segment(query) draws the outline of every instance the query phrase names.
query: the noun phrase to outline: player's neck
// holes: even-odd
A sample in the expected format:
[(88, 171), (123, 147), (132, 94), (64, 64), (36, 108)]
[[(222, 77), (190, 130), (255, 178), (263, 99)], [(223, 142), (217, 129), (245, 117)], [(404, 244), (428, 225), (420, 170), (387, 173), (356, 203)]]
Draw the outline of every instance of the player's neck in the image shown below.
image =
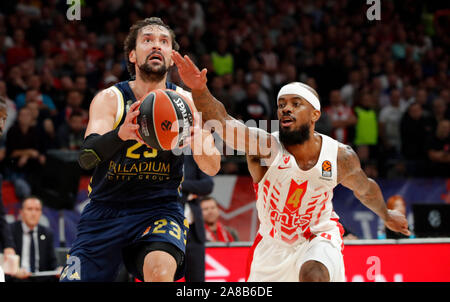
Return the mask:
[(208, 227), (211, 231), (216, 231), (217, 228), (217, 224), (215, 223), (207, 223)]
[(166, 83), (167, 73), (161, 81), (154, 82), (150, 81), (144, 81), (141, 77), (137, 75), (135, 80), (134, 81), (130, 81), (130, 86), (135, 94), (137, 99), (139, 99), (151, 91), (158, 89), (166, 89)]
[(300, 144), (285, 146), (286, 150), (294, 156), (299, 163), (304, 163), (308, 162), (312, 160), (317, 160), (321, 150), (322, 142), (321, 136), (313, 131), (309, 139), (302, 144)]

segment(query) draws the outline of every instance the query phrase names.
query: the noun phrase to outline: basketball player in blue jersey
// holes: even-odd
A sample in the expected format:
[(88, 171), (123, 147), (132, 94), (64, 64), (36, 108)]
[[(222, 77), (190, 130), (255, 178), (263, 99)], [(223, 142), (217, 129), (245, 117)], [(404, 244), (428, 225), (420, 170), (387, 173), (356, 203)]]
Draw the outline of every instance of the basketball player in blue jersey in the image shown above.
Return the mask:
[[(90, 106), (90, 117), (83, 146), (79, 160), (81, 166), (86, 169), (94, 169), (89, 188), (90, 201), (83, 210), (77, 230), (77, 237), (68, 255), (67, 263), (61, 275), (60, 281), (114, 281), (122, 260), (130, 273), (144, 281), (173, 281), (183, 276), (186, 239), (188, 226), (180, 200), (183, 175), (183, 155), (176, 156), (172, 151), (159, 151), (148, 146), (135, 134), (139, 127), (134, 121), (139, 114), (140, 99), (151, 91), (157, 89), (172, 89), (185, 96), (186, 100), (195, 108), (189, 93), (166, 81), (167, 71), (173, 64), (171, 57), (171, 49), (178, 49), (174, 32), (158, 18), (154, 17), (139, 21), (131, 27), (124, 44), (125, 55), (128, 61), (128, 70), (134, 78), (117, 84), (98, 93), (94, 98)], [(211, 176), (215, 175), (220, 168), (220, 153), (216, 148), (211, 134), (195, 128), (190, 139), (198, 135), (202, 144), (190, 144), (196, 162), (202, 171)]]

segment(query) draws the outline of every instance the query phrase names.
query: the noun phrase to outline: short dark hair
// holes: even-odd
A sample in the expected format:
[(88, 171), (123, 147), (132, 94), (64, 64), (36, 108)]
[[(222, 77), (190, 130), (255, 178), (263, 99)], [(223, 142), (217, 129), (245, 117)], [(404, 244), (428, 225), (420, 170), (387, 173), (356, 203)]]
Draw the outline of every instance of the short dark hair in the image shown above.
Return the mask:
[(39, 197), (34, 195), (29, 195), (31, 196), (28, 196), (24, 198), (23, 199), (21, 202), (21, 208), (23, 209), (24, 204), (27, 200), (34, 199), (38, 200), (41, 205), (41, 207), (43, 206), (43, 202), (42, 201)]
[(144, 27), (151, 25), (157, 25), (166, 28), (169, 32), (172, 39), (172, 46), (174, 50), (179, 50), (179, 45), (175, 39), (175, 34), (173, 30), (158, 17), (152, 17), (137, 21), (134, 25), (130, 27), (130, 31), (124, 42), (124, 52), (125, 58), (127, 62), (127, 69), (131, 76), (135, 76), (135, 64), (129, 61), (129, 53), (136, 48), (136, 42), (139, 31)]
[(204, 196), (202, 197), (201, 197), (199, 201), (200, 203), (207, 200), (214, 200), (217, 205), (218, 202), (214, 197), (210, 196)]

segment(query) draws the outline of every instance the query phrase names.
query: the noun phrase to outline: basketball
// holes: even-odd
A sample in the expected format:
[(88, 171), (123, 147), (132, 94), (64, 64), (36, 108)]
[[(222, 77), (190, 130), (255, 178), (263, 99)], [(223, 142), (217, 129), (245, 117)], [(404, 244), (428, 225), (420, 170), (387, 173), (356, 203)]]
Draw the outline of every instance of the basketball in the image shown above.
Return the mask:
[(158, 89), (151, 92), (144, 96), (139, 107), (140, 113), (136, 121), (139, 125), (138, 134), (146, 144), (155, 149), (165, 151), (174, 149), (182, 146), (184, 141), (190, 134), (190, 128), (193, 124), (193, 110), (182, 96), (174, 90), (166, 89)]

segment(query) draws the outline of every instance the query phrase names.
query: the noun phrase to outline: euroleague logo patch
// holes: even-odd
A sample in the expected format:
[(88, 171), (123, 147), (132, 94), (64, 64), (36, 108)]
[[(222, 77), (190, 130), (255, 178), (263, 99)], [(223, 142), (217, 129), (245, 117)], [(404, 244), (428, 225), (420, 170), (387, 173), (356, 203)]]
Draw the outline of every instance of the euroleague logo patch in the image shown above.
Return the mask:
[(325, 177), (331, 177), (332, 175), (332, 166), (330, 161), (326, 160), (322, 162), (322, 176)]
[(165, 120), (161, 123), (161, 127), (163, 131), (167, 131), (171, 129), (172, 124), (173, 123), (167, 120)]

